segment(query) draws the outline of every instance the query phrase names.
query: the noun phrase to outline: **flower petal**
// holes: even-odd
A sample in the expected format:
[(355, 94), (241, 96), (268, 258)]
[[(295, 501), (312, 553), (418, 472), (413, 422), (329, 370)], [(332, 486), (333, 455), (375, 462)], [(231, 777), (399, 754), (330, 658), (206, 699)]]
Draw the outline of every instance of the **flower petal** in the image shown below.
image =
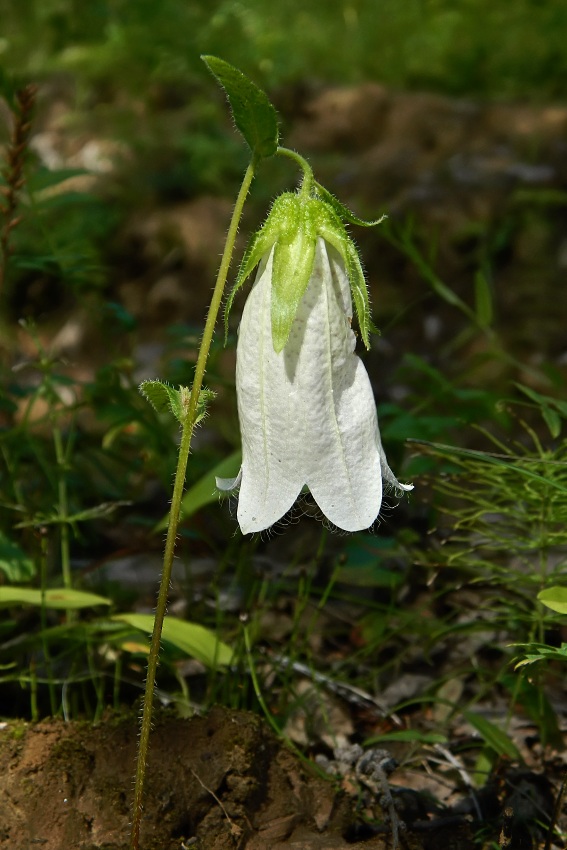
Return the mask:
[(382, 483), (377, 416), (371, 385), (362, 361), (354, 354), (355, 337), (351, 328), (352, 308), (350, 286), (342, 259), (336, 251), (319, 237), (312, 278), (298, 314), (298, 320), (304, 319), (306, 326), (301, 351), (301, 396), (304, 400), (304, 415), (309, 418), (309, 461), (305, 481), (317, 503), (327, 518), (336, 526), (347, 531), (355, 531), (369, 527), (379, 513), (382, 495)]
[(242, 532), (247, 533), (268, 528), (289, 511), (305, 483), (322, 511), (335, 526), (351, 532), (369, 527), (379, 514), (382, 498), (382, 477), (388, 486), (409, 490), (412, 485), (399, 485), (387, 464), (381, 443), (372, 388), (362, 361), (354, 353), (355, 337), (351, 328), (352, 304), (350, 285), (340, 253), (318, 237), (311, 277), (297, 310), (286, 345), (280, 353), (273, 349), (271, 321), (273, 249), (262, 264), (242, 316), (237, 351), (237, 389), (243, 453), (242, 476), (237, 515)]
[(298, 444), (306, 446), (302, 433), (304, 425), (296, 420), (294, 389), (286, 372), (283, 353), (275, 354), (272, 339), (271, 306), (271, 284), (274, 249), (261, 263), (254, 286), (245, 304), (239, 331), (236, 378), (239, 416), (242, 441), (242, 477), (237, 514), (242, 533), (248, 533), (263, 530), (277, 522), (293, 505), (304, 483), (303, 460), (298, 455)]
[(224, 493), (229, 493), (238, 489), (240, 486), (242, 475), (242, 467), (235, 478), (225, 478), (215, 477), (216, 488), (220, 491)]

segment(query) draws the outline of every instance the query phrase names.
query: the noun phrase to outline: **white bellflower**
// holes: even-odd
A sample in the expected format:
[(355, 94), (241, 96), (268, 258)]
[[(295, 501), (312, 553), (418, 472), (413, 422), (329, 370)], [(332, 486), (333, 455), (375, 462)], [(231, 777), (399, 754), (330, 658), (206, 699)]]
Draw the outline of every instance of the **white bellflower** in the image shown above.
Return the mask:
[[(294, 268), (276, 268), (282, 228), (261, 259), (256, 280), (244, 308), (238, 337), (236, 383), (242, 446), (242, 466), (237, 479), (216, 481), (220, 489), (239, 489), (237, 516), (243, 534), (268, 529), (290, 510), (305, 485), (325, 516), (338, 528), (352, 532), (370, 527), (380, 512), (383, 489), (410, 490), (412, 486), (399, 484), (388, 466), (381, 443), (374, 399), (368, 375), (360, 358), (354, 353), (355, 336), (351, 326), (352, 315), (351, 280), (344, 262), (351, 263), (353, 254), (346, 250), (345, 239), (351, 244), (340, 221), (337, 229), (335, 218), (317, 199), (308, 247), (304, 233), (285, 231), (284, 250), (293, 256), (295, 240), (303, 255), (312, 248), (312, 260), (294, 277)], [(291, 305), (274, 315), (274, 299), (285, 300), (286, 289), (291, 290)], [(369, 327), (366, 288), (360, 300), (365, 313), (360, 329)], [(240, 278), (257, 255), (253, 245)], [(331, 235), (334, 246), (325, 238)]]

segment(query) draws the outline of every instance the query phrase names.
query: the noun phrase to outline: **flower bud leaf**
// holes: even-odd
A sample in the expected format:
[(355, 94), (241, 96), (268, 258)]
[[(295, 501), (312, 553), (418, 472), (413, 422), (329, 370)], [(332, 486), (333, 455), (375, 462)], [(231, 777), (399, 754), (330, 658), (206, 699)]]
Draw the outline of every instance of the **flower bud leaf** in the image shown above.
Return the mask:
[(367, 284), (357, 250), (352, 240), (347, 238), (346, 248), (347, 252), (346, 263), (347, 271), (361, 336), (366, 349), (370, 349), (369, 334), (378, 332), (371, 319), (369, 297)]
[(200, 56), (226, 93), (230, 106), (235, 125), (242, 135), (256, 158), (265, 158), (275, 154), (278, 143), (278, 122), (276, 110), (263, 90), (257, 86), (239, 70), (220, 58), (210, 55)]
[(292, 239), (279, 241), (276, 245), (273, 263), (271, 302), (272, 339), (274, 351), (279, 354), (286, 345), (300, 303), (307, 289), (313, 268), (316, 243), (316, 230), (314, 222), (306, 216)]
[(263, 257), (267, 257), (273, 245), (282, 234), (285, 238), (289, 238), (290, 232), (290, 221), (296, 223), (299, 205), (297, 196), (293, 193), (284, 193), (275, 200), (264, 224), (252, 237), (246, 249), (240, 265), (236, 281), (227, 299), (224, 313), (225, 335), (225, 346), (228, 335), (228, 320), (233, 301), (236, 294)]
[(369, 221), (361, 219), (357, 216), (343, 204), (330, 192), (316, 181), (316, 190), (318, 195), (328, 204), (329, 204), (341, 219), (355, 225), (365, 227), (372, 227), (381, 224), (387, 217), (385, 213), (378, 219)]
[(235, 295), (242, 286), (255, 267), (260, 261), (262, 257), (268, 253), (274, 242), (274, 237), (266, 230), (265, 226), (255, 233), (247, 247), (240, 266), (236, 281), (229, 294), (226, 301), (224, 313), (225, 339), (225, 345), (226, 345), (228, 334), (228, 321), (230, 312)]
[(368, 289), (358, 252), (353, 242), (348, 235), (338, 216), (334, 215), (333, 211), (326, 222), (319, 224), (319, 232), (341, 255), (345, 264), (361, 336), (367, 351), (370, 347), (369, 334), (378, 332), (372, 320), (371, 315)]

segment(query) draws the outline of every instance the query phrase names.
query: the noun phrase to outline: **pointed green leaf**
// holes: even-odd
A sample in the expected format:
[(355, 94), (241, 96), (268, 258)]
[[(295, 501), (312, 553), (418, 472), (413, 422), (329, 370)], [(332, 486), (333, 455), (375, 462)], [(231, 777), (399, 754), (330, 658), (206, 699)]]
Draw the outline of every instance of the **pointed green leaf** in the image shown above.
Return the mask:
[(211, 401), (213, 401), (216, 395), (215, 391), (203, 386), (199, 393), (195, 421), (194, 425), (200, 423), (208, 414), (208, 406)]
[(260, 158), (272, 156), (276, 151), (278, 143), (278, 123), (276, 111), (265, 93), (239, 70), (220, 58), (203, 54), (202, 59), (225, 91), (228, 98), (235, 124), (255, 156)]
[(300, 213), (299, 197), (294, 193), (286, 192), (276, 198), (264, 223), (261, 227), (252, 237), (245, 251), (239, 270), (236, 281), (227, 299), (224, 312), (225, 334), (225, 345), (228, 333), (228, 320), (234, 297), (247, 278), (264, 257), (266, 257), (278, 238), (290, 238), (290, 232), (293, 226), (297, 226)]
[(421, 731), (416, 729), (405, 729), (372, 736), (364, 741), (364, 746), (368, 747), (385, 742), (390, 742), (395, 741), (399, 742), (433, 744), (447, 744), (447, 736), (438, 733)]
[(318, 231), (337, 251), (342, 257), (349, 280), (355, 310), (362, 340), (366, 348), (370, 348), (369, 334), (377, 332), (371, 318), (368, 288), (357, 249), (344, 228), (339, 218), (335, 215), (327, 216), (325, 221), (319, 223)]
[(158, 380), (148, 380), (141, 383), (139, 389), (141, 393), (150, 403), (158, 413), (171, 411), (178, 420), (182, 422), (183, 412), (180, 390)]
[(567, 417), (567, 403), (563, 400), (544, 395), (522, 384), (515, 382), (516, 387), (535, 403), (539, 406), (542, 416), (547, 424), (551, 434), (554, 439), (558, 437), (561, 431), (562, 424), (560, 419)]
[(91, 607), (99, 605), (110, 605), (112, 601), (96, 594), (65, 588), (51, 588), (46, 590), (44, 594), (38, 589), (4, 586), (0, 588), (0, 604), (24, 604), (57, 609), (78, 609)]
[(552, 438), (555, 439), (560, 435), (562, 424), (560, 415), (553, 409), (547, 406), (543, 406), (541, 409), (541, 414), (549, 429)]
[(36, 527), (39, 525), (73, 525), (77, 523), (108, 516), (120, 507), (132, 504), (128, 501), (117, 501), (115, 502), (103, 503), (73, 514), (62, 515), (55, 510), (52, 514), (44, 514), (40, 512), (36, 513), (32, 519), (20, 522), (14, 525), (14, 528)]
[[(192, 657), (197, 659), (207, 666), (216, 668), (230, 665), (233, 655), (232, 649), (225, 643), (219, 640), (213, 631), (201, 625), (184, 621), (169, 615), (164, 619), (162, 634), (162, 638)], [(125, 622), (137, 629), (148, 634), (153, 633), (154, 619), (153, 615), (126, 613), (114, 616), (112, 619)]]
[(521, 756), (517, 748), (508, 735), (497, 726), (483, 716), (472, 712), (465, 711), (463, 714), (466, 719), (476, 730), (482, 737), (487, 745), (496, 752), (499, 756), (505, 756), (512, 760), (522, 761)]
[(235, 296), (255, 267), (269, 251), (273, 245), (270, 233), (262, 229), (254, 234), (244, 254), (239, 270), (236, 281), (229, 294), (225, 305), (224, 314), (225, 336), (225, 346), (228, 335), (228, 324), (229, 316)]
[[(156, 380), (148, 380), (141, 383), (139, 389), (141, 393), (152, 405), (158, 413), (171, 411), (177, 420), (182, 423), (186, 412), (186, 405), (191, 391), (186, 387), (174, 388), (163, 382)], [(203, 420), (207, 414), (207, 405), (216, 396), (215, 392), (203, 386), (199, 394), (194, 425)]]
[(537, 599), (547, 607), (556, 612), (562, 614), (567, 614), (567, 587), (557, 586), (553, 586), (538, 592)]
[(369, 221), (361, 219), (342, 203), (335, 196), (319, 183), (315, 182), (317, 192), (324, 201), (329, 204), (341, 219), (355, 225), (365, 227), (371, 227), (379, 225), (388, 217), (384, 213), (379, 219)]
[(300, 224), (294, 236), (289, 240), (280, 240), (276, 245), (273, 261), (272, 278), (271, 307), (272, 340), (275, 352), (280, 353), (287, 342), (299, 305), (308, 286), (314, 262), (317, 235), (315, 225), (306, 207)]
[(367, 350), (370, 350), (370, 341), (369, 337), (370, 333), (377, 332), (371, 318), (369, 298), (367, 284), (357, 250), (352, 240), (348, 239), (347, 244), (347, 269), (356, 313), (362, 339)]

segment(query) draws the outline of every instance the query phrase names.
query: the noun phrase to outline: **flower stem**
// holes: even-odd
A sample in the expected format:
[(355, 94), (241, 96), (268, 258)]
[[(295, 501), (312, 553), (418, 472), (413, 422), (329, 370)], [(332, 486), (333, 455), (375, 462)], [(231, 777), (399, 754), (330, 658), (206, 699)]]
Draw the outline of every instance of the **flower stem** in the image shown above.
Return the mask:
[(312, 169), (307, 160), (295, 151), (284, 147), (278, 146), (276, 153), (287, 157), (295, 161), (303, 171), (304, 175), (301, 188), (301, 193), (308, 196), (312, 193), (315, 181)]
[(197, 360), (192, 388), (188, 398), (183, 399), (185, 410), (172, 498), (164, 556), (163, 569), (159, 590), (149, 654), (136, 766), (132, 826), (130, 841), (130, 850), (139, 850), (139, 843), (145, 778), (152, 717), (153, 698), (163, 624), (165, 616), (171, 575), (187, 465), (196, 416), (197, 404), (204, 376), (215, 325), (220, 307), (243, 208), (254, 174), (254, 158), (246, 170), (235, 205), (216, 282), (210, 304)]

